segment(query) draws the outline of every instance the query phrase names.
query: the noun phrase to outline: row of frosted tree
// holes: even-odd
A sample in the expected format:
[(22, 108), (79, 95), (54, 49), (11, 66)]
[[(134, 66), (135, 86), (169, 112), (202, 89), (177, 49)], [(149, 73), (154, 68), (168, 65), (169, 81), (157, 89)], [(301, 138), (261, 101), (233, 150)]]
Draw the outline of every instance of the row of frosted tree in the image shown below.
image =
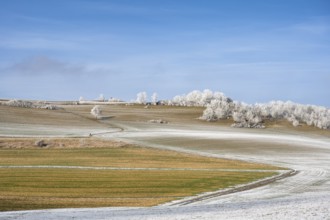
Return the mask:
[[(233, 127), (263, 128), (265, 120), (275, 120), (284, 119), (292, 123), (293, 126), (298, 126), (304, 124), (317, 127), (321, 129), (330, 129), (330, 109), (321, 106), (309, 105), (304, 105), (288, 101), (272, 101), (268, 103), (258, 104), (247, 104), (242, 102), (234, 101), (220, 92), (213, 92), (209, 90), (200, 91), (196, 90), (184, 95), (175, 96), (172, 100), (161, 101), (161, 104), (180, 106), (197, 106), (206, 107), (200, 119), (208, 121), (215, 121), (223, 119), (228, 119), (232, 118), (234, 122)], [(56, 106), (41, 102), (34, 102), (22, 100), (10, 100), (5, 102), (0, 102), (1, 105), (30, 108), (42, 108), (55, 110), (60, 108)], [(139, 92), (135, 101), (131, 101), (134, 103), (143, 104), (147, 104), (147, 92)], [(156, 92), (152, 94), (150, 104), (158, 104), (158, 96)], [(101, 112), (99, 107), (98, 107), (90, 112), (97, 118), (100, 116)], [(100, 95), (98, 102), (104, 102), (105, 100), (104, 96)], [(109, 101), (116, 102), (122, 102), (118, 99), (111, 98)], [(82, 97), (78, 102), (84, 102)]]
[(330, 109), (321, 106), (309, 105), (303, 105), (289, 101), (285, 102), (281, 101), (272, 101), (268, 103), (252, 105), (232, 100), (220, 92), (213, 92), (209, 90), (200, 91), (196, 90), (185, 95), (175, 96), (171, 101), (167, 101), (169, 105), (187, 106), (201, 106), (206, 107), (200, 119), (210, 121), (216, 121), (218, 120), (232, 118), (234, 122), (233, 127), (263, 128), (265, 119), (272, 120), (285, 119), (292, 123), (293, 126), (297, 126), (303, 123), (323, 129), (330, 129)]

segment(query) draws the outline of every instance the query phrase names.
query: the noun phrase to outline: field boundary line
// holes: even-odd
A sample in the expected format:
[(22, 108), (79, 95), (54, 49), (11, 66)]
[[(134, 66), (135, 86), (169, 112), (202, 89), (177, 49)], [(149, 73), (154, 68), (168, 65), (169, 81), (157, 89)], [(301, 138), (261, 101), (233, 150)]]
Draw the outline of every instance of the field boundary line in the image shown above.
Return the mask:
[(104, 167), (82, 166), (73, 166), (41, 165), (2, 165), (1, 164), (0, 169), (17, 169), (21, 168), (42, 169), (75, 169), (96, 170), (136, 170), (165, 171), (205, 171), (226, 172), (284, 172), (287, 170), (263, 170), (243, 169), (216, 169), (218, 168), (211, 169), (207, 168), (203, 169), (195, 168), (163, 168), (133, 167), (132, 168), (128, 167)]
[(239, 192), (245, 191), (263, 186), (267, 185), (279, 180), (293, 176), (299, 173), (299, 171), (295, 170), (291, 170), (286, 172), (285, 172), (275, 176), (261, 180), (255, 182), (242, 185), (234, 187), (229, 189), (225, 189), (215, 192), (213, 192), (196, 196), (188, 198), (182, 199), (184, 200), (170, 202), (159, 206), (183, 206), (200, 202), (206, 200), (211, 199), (222, 196)]

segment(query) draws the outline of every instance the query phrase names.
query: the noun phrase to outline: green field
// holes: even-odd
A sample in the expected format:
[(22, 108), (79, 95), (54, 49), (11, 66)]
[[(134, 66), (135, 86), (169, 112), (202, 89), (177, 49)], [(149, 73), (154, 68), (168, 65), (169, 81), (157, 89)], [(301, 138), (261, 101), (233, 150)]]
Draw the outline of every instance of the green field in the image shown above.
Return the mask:
[[(98, 147), (70, 147), (82, 141), (78, 139), (51, 139), (47, 141), (56, 147), (40, 148), (33, 146), (29, 147), (25, 145), (20, 150), (9, 146), (22, 147), (19, 143), (33, 143), (35, 139), (0, 139), (0, 177), (0, 211), (57, 208), (80, 207), (127, 206), (152, 206), (185, 197), (249, 182), (274, 175), (279, 168), (261, 164), (249, 163), (240, 161), (211, 158), (175, 152), (128, 145), (118, 145), (105, 141), (95, 141)], [(91, 167), (126, 168), (129, 170), (107, 170), (60, 168), (33, 167), (33, 166), (86, 166)], [(246, 171), (247, 170), (275, 170), (262, 172)], [(13, 168), (4, 166), (28, 166), (32, 167), (26, 168), (21, 167)], [(235, 169), (235, 171), (220, 171), (215, 169)], [(56, 143), (66, 144), (65, 147), (58, 148)], [(188, 168), (191, 170), (175, 170), (178, 168)], [(146, 170), (149, 168), (156, 168), (161, 170)], [(141, 168), (141, 170), (132, 170), (132, 168)]]
[(91, 207), (114, 206), (150, 206), (203, 192), (211, 191), (234, 185), (248, 182), (275, 174), (270, 172), (265, 173), (247, 172), (222, 172), (200, 171), (145, 171), (141, 170), (137, 171), (125, 170), (81, 170), (59, 169), (0, 169), (0, 211), (10, 210), (55, 208), (72, 207)]

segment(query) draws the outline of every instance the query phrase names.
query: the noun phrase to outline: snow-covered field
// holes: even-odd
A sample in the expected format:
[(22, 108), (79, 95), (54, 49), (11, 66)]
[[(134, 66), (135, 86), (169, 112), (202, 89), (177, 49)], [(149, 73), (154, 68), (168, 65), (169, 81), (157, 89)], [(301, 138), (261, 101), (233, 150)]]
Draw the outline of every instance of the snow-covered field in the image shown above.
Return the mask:
[(90, 133), (92, 134), (96, 134), (108, 132), (117, 132), (121, 129), (112, 128), (114, 129), (106, 128), (108, 129), (100, 128), (76, 127), (72, 126), (70, 127), (66, 126), (66, 127), (56, 125), (35, 125), (27, 124), (5, 123), (0, 123), (0, 135), (4, 137), (44, 137), (42, 136), (51, 137), (58, 137), (79, 136), (83, 136), (87, 137)]
[(95, 219), (128, 220), (126, 219), (137, 220), (147, 219), (150, 220), (166, 220), (171, 219), (175, 220), (192, 219), (200, 219), (204, 220), (209, 219), (284, 219), (302, 220), (303, 219), (329, 219), (329, 202), (330, 192), (326, 193), (311, 193), (283, 198), (278, 198), (270, 200), (256, 200), (249, 202), (244, 201), (232, 203), (201, 205), (178, 207), (164, 207), (142, 208), (104, 208), (82, 209), (69, 209), (47, 210), (34, 211), (14, 212), (1, 213), (0, 219), (27, 219), (42, 220), (46, 219), (50, 220), (55, 219)]
[[(125, 131), (99, 134), (102, 138), (117, 139), (137, 143), (152, 147), (172, 149), (182, 151), (191, 152), (203, 155), (241, 159), (278, 165), (300, 171), (297, 175), (277, 181), (265, 186), (202, 201), (183, 206), (173, 206), (169, 204), (151, 208), (102, 208), (80, 209), (66, 209), (16, 212), (6, 212), (0, 213), (0, 219), (330, 219), (330, 139), (324, 136), (283, 133), (270, 130), (255, 130), (239, 129), (209, 126), (187, 126), (171, 124), (165, 125), (158, 125), (147, 123), (128, 123), (119, 124)], [(240, 149), (236, 147), (238, 140), (241, 144)]]

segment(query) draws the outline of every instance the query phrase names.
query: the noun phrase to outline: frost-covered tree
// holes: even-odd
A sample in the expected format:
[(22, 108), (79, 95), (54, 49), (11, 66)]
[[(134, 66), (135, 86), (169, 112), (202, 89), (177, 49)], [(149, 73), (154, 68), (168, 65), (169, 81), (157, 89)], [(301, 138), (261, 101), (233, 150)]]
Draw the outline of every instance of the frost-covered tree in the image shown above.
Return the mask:
[(81, 95), (79, 99), (80, 103), (82, 101), (84, 101), (84, 99)]
[(137, 94), (137, 97), (136, 102), (140, 104), (145, 104), (147, 101), (147, 93), (145, 92), (141, 92)]
[(202, 99), (202, 92), (198, 91), (199, 90), (194, 90), (196, 91), (193, 91), (189, 93), (184, 97), (185, 101), (185, 104), (188, 106), (203, 106)]
[(294, 127), (297, 126), (301, 124), (301, 123), (305, 123), (310, 126), (314, 126), (323, 129), (329, 129), (330, 117), (330, 110), (324, 107), (311, 105), (304, 105), (287, 101), (288, 102), (278, 101), (273, 101), (268, 103), (258, 105), (263, 107), (262, 116), (267, 117), (274, 119), (285, 119), (292, 123)]
[(185, 95), (180, 95), (176, 96), (171, 100), (167, 102), (169, 105), (188, 106), (202, 106), (206, 107), (200, 119), (210, 121), (215, 121), (232, 117), (235, 123), (233, 127), (264, 128), (263, 121), (268, 119), (275, 120), (284, 119), (292, 123), (293, 126), (298, 126), (302, 124), (306, 124), (310, 126), (314, 126), (323, 129), (330, 129), (330, 109), (321, 106), (305, 105), (300, 104), (289, 101), (285, 102), (281, 101), (272, 101), (268, 103), (262, 104), (259, 103), (252, 105), (234, 101), (220, 92), (213, 92), (209, 90), (200, 91), (195, 90)]
[(98, 98), (97, 99), (98, 101), (103, 102), (105, 101), (105, 98), (103, 94), (100, 94)]
[(289, 101), (285, 102), (281, 101), (272, 101), (268, 103), (251, 105), (239, 102), (234, 102), (229, 98), (226, 97), (223, 93), (217, 92), (212, 93), (208, 89), (203, 92), (194, 91), (186, 96), (176, 96), (172, 101), (177, 105), (184, 105), (188, 106), (192, 105), (203, 106), (207, 106), (200, 118), (204, 120), (211, 121), (232, 117), (235, 123), (233, 127), (241, 127), (258, 128), (263, 127), (263, 121), (270, 119), (275, 120), (284, 119), (292, 123), (293, 126), (298, 126), (305, 123), (310, 126), (314, 126), (323, 129), (330, 129), (330, 109), (321, 106), (305, 105), (300, 104)]
[(186, 106), (206, 106), (211, 103), (212, 100), (228, 101), (226, 97), (222, 93), (216, 92), (214, 93), (210, 90), (207, 89), (202, 92), (198, 90), (195, 90), (191, 92), (186, 95), (180, 95), (176, 96), (172, 99), (172, 103), (173, 105)]
[(158, 100), (158, 94), (157, 93), (153, 93), (151, 97), (151, 101), (155, 106)]
[(48, 104), (47, 103), (42, 101), (34, 102), (23, 100), (17, 100), (13, 99), (15, 100), (10, 100), (6, 102), (3, 103), (3, 105), (11, 106), (13, 107), (30, 108), (42, 109), (55, 110), (62, 109), (59, 107), (54, 105)]
[(101, 117), (102, 111), (100, 107), (100, 106), (97, 105), (95, 106), (91, 109), (91, 113), (94, 117), (98, 119), (99, 118)]
[(221, 119), (225, 119), (232, 115), (232, 111), (234, 107), (234, 105), (226, 99), (213, 99), (208, 105), (207, 103), (206, 109), (205, 109), (201, 118), (202, 119), (209, 121), (215, 121)]
[(262, 120), (259, 109), (245, 103), (235, 102), (235, 106), (233, 112), (232, 117), (235, 123), (231, 126), (236, 127), (257, 128), (263, 128), (262, 121)]
[(29, 101), (24, 100), (20, 100), (12, 99), (14, 100), (10, 100), (4, 103), (4, 105), (15, 107), (30, 108), (34, 108), (36, 107), (34, 103)]
[(200, 99), (199, 104), (204, 105), (211, 102), (214, 98), (215, 99), (213, 92), (210, 90), (207, 89), (205, 90), (201, 93), (201, 95)]

